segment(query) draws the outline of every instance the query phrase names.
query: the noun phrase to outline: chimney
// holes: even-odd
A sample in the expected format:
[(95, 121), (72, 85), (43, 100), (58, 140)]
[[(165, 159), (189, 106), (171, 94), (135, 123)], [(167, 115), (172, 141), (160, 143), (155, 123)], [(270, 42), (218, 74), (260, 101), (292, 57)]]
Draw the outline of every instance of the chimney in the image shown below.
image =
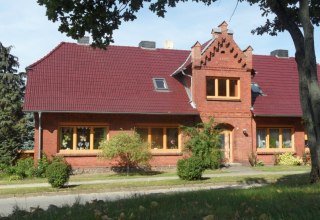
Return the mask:
[(191, 49), (191, 57), (192, 65), (193, 69), (195, 67), (199, 67), (201, 62), (201, 44), (197, 41), (193, 47)]
[(222, 33), (224, 34), (228, 32), (228, 25), (226, 21), (224, 21), (218, 26), (221, 30), (221, 34)]
[(253, 48), (250, 46), (249, 46), (243, 51), (246, 57), (247, 68), (250, 69), (254, 68), (252, 66), (252, 54)]
[(155, 49), (156, 47), (156, 42), (154, 41), (142, 41), (139, 43), (139, 47), (145, 49)]
[(88, 45), (90, 43), (90, 39), (89, 36), (85, 36), (83, 37), (78, 39), (77, 42), (79, 44), (84, 45)]
[(273, 51), (269, 54), (272, 56), (274, 56), (282, 58), (287, 58), (288, 56), (288, 50), (280, 49), (278, 49)]
[(219, 36), (223, 34), (227, 34), (231, 36), (232, 38), (233, 34), (233, 31), (229, 29), (228, 28), (228, 23), (225, 21), (224, 21), (217, 27), (219, 28), (213, 28), (211, 33), (214, 39), (219, 37)]
[(169, 40), (165, 40), (164, 45), (164, 49), (173, 49), (174, 48), (173, 45), (173, 41)]

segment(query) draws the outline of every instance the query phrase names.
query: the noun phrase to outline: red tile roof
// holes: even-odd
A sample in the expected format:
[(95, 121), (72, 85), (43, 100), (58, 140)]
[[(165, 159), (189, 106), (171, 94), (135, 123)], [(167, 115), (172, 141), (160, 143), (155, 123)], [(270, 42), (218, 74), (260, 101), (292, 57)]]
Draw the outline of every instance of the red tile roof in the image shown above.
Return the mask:
[[(169, 75), (173, 72), (185, 61), (190, 52), (182, 50), (152, 49), (144, 49), (137, 47), (115, 46), (111, 46), (106, 50), (98, 49), (94, 49), (89, 46), (74, 44), (76, 43), (62, 43), (45, 57), (37, 62), (28, 67), (28, 76), (26, 93), (24, 107), (25, 111), (71, 112), (114, 113), (142, 113), (165, 114), (198, 114), (197, 110), (192, 108), (185, 90), (184, 86)], [(155, 90), (152, 78), (165, 78), (169, 89), (169, 92), (159, 92)]]
[[(255, 115), (266, 116), (302, 116), (299, 92), (299, 81), (296, 63), (294, 58), (278, 58), (274, 56), (269, 56), (255, 55), (253, 58), (253, 68), (258, 72), (252, 80), (252, 82), (257, 82), (263, 92), (267, 96), (261, 96), (257, 98), (253, 106)], [(318, 66), (318, 74), (320, 77), (320, 69)]]
[[(197, 110), (192, 108), (184, 86), (180, 82), (170, 75), (180, 68), (184, 68), (190, 65), (191, 60), (189, 56), (190, 51), (182, 50), (152, 49), (144, 49), (137, 47), (111, 46), (106, 50), (94, 49), (88, 46), (71, 43), (62, 43), (42, 59), (28, 67), (28, 74), (27, 87), (24, 106), (24, 111), (73, 112), (114, 113), (188, 114), (198, 114)], [(253, 67), (257, 73), (251, 81), (258, 84), (266, 96), (257, 97), (254, 103), (254, 114), (258, 116), (301, 116), (298, 81), (298, 75), (295, 60), (291, 58), (279, 58), (272, 56), (253, 55)], [(152, 78), (165, 78), (170, 92), (160, 92), (155, 90)], [(320, 67), (317, 73), (320, 77)]]

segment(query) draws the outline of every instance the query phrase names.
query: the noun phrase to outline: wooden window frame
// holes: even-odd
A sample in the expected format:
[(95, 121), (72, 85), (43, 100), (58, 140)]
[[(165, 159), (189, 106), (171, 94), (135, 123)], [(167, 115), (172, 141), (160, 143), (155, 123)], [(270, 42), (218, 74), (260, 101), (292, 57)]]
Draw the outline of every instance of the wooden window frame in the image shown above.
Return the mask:
[[(224, 77), (226, 78), (222, 77), (207, 76), (206, 79), (206, 94), (207, 100), (240, 100), (240, 78), (236, 78), (230, 77), (231, 78)], [(215, 84), (215, 95), (213, 96), (209, 96), (207, 93), (207, 80), (209, 79), (213, 79)], [(221, 79), (226, 80), (226, 96), (219, 96), (218, 91), (219, 93), (219, 85), (218, 80)], [(237, 96), (230, 96), (230, 80), (236, 80), (237, 82)]]
[[(150, 126), (146, 125), (139, 125), (135, 127), (135, 129), (140, 128), (144, 129), (148, 129), (148, 141), (147, 139), (148, 144), (148, 148), (151, 152), (152, 154), (163, 153), (181, 153), (182, 145), (182, 132), (180, 127), (178, 126), (160, 126), (154, 125)], [(159, 149), (153, 149), (151, 148), (152, 138), (152, 128), (162, 128), (163, 130), (163, 148)], [(167, 142), (167, 129), (169, 129), (170, 128), (174, 128), (178, 129), (178, 148), (176, 149), (168, 149)]]
[[(107, 140), (109, 140), (109, 125), (103, 125), (99, 124), (95, 125), (87, 124), (71, 124), (73, 125), (67, 124), (63, 124), (58, 127), (58, 152), (63, 154), (64, 153), (91, 153), (95, 152), (97, 153), (102, 151), (98, 149), (94, 149), (94, 128), (105, 128), (106, 130), (106, 135), (105, 133), (106, 139)], [(90, 129), (90, 136), (89, 134), (90, 149), (77, 149), (77, 136), (78, 138), (77, 129), (80, 127), (89, 127)], [(62, 149), (60, 148), (61, 144), (61, 128), (72, 128), (73, 130), (73, 138), (72, 149)]]
[[(279, 126), (272, 126), (262, 127), (260, 126), (256, 128), (256, 131), (258, 131), (258, 129), (265, 129), (266, 131), (266, 147), (264, 148), (258, 148), (258, 140), (257, 136), (258, 132), (256, 132), (256, 148), (258, 153), (261, 152), (294, 152), (295, 147), (294, 134), (294, 129), (293, 127)], [(279, 129), (279, 147), (277, 148), (270, 148), (270, 129)], [(290, 148), (285, 148), (282, 146), (283, 140), (283, 129), (290, 129), (291, 131), (291, 143), (292, 143)]]

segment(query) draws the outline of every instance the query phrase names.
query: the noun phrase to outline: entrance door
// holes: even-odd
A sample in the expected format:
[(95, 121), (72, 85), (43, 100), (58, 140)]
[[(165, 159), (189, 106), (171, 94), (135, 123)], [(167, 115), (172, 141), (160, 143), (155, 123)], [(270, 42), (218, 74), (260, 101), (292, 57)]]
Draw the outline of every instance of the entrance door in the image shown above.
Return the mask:
[(223, 131), (220, 134), (221, 150), (222, 150), (224, 162), (232, 162), (232, 135), (231, 131), (227, 130)]

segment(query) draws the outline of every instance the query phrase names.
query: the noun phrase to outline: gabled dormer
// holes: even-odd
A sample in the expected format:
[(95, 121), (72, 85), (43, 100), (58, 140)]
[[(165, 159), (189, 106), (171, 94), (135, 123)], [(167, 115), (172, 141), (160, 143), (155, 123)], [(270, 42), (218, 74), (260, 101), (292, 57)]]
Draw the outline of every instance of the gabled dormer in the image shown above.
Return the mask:
[(198, 110), (203, 113), (210, 112), (227, 112), (250, 113), (251, 99), (251, 92), (250, 87), (251, 83), (252, 61), (252, 49), (249, 45), (245, 50), (241, 50), (233, 38), (233, 32), (228, 29), (228, 24), (224, 22), (212, 30), (212, 38), (202, 45), (197, 41), (191, 49), (190, 62), (189, 68), (191, 69), (192, 81), (192, 97), (193, 101), (196, 105)]

